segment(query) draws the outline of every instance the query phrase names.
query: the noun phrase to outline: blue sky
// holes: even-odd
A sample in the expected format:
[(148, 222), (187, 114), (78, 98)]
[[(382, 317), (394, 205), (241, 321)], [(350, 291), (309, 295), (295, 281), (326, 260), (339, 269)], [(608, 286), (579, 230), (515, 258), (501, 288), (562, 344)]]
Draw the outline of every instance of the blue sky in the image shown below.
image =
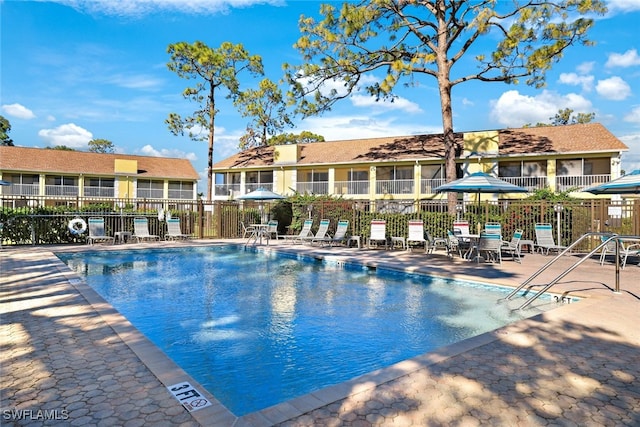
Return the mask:
[[(16, 145), (39, 147), (64, 145), (78, 149), (87, 149), (87, 142), (95, 137), (111, 140), (119, 153), (188, 158), (202, 177), (206, 176), (207, 144), (172, 135), (163, 122), (171, 111), (186, 115), (195, 110), (196, 105), (182, 98), (181, 93), (192, 81), (183, 80), (167, 69), (167, 46), (172, 43), (201, 41), (215, 48), (223, 42), (242, 43), (249, 52), (263, 57), (266, 76), (275, 81), (282, 77), (282, 63), (298, 64), (301, 59), (292, 46), (300, 35), (297, 23), (300, 15), (315, 16), (321, 3), (316, 1), (243, 0), (112, 0), (0, 1), (1, 37), (0, 113), (13, 125), (10, 135)], [(598, 19), (589, 36), (597, 46), (569, 48), (563, 59), (547, 75), (547, 86), (543, 89), (499, 83), (466, 83), (453, 88), (454, 128), (463, 131), (519, 127), (526, 123), (547, 122), (559, 109), (570, 108), (577, 112), (596, 112), (596, 119), (631, 148), (622, 158), (622, 168), (629, 171), (640, 167), (640, 0), (610, 0), (608, 14)], [(377, 103), (362, 93), (341, 102), (328, 114), (298, 122), (292, 132), (307, 130), (323, 135), (327, 140), (442, 132), (439, 101), (435, 81), (424, 77), (416, 88), (398, 91), (399, 99), (393, 103)], [(227, 100), (218, 98), (220, 112), (216, 117), (215, 162), (237, 152), (238, 139), (248, 124)], [(258, 80), (247, 76), (241, 81), (244, 88), (257, 87)]]

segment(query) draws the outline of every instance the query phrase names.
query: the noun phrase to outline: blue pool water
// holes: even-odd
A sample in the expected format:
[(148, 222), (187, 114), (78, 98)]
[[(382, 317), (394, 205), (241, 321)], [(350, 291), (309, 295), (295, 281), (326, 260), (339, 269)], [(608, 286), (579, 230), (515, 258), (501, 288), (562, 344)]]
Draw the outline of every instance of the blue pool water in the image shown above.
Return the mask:
[(509, 292), (503, 288), (417, 275), (371, 269), (361, 266), (303, 259), (293, 255), (256, 252), (231, 246), (223, 247), (90, 252), (57, 255), (144, 334), (234, 413), (239, 416), (273, 405), (318, 389), (479, 334), (554, 307), (551, 300), (537, 302), (534, 309), (519, 313), (496, 301)]

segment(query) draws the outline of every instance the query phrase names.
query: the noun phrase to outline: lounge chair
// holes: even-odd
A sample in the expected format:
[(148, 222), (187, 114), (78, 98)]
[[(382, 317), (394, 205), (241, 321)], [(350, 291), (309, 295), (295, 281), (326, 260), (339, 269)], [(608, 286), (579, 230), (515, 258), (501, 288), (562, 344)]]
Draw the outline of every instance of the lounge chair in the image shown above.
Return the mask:
[(145, 240), (160, 240), (160, 236), (156, 235), (149, 234), (148, 221), (146, 217), (135, 217), (133, 221), (134, 223), (134, 233), (132, 237), (137, 239), (138, 243)]
[(347, 234), (349, 226), (349, 220), (339, 220), (337, 226), (335, 234), (331, 237), (328, 237), (321, 241), (321, 245), (328, 243), (330, 247), (335, 244), (339, 244), (343, 243), (347, 241)]
[(88, 220), (88, 226), (89, 234), (87, 238), (87, 244), (93, 245), (94, 243), (103, 242), (111, 242), (113, 245), (115, 242), (115, 237), (106, 235), (105, 228), (105, 223), (104, 218), (96, 217), (90, 217)]
[(300, 238), (299, 241), (304, 242), (308, 242), (312, 243), (315, 241), (320, 241), (328, 237), (328, 231), (330, 224), (330, 219), (321, 219), (318, 229), (315, 234), (307, 237)]
[(523, 230), (517, 228), (514, 232), (510, 241), (502, 241), (501, 251), (502, 251), (511, 253), (512, 259), (517, 262), (521, 263), (520, 246), (520, 241), (524, 232)]
[(502, 236), (498, 234), (490, 233), (483, 231), (480, 236), (477, 248), (478, 252), (477, 263), (481, 255), (485, 260), (492, 261), (492, 262), (497, 261), (501, 264), (502, 258), (501, 259)]
[(165, 235), (165, 240), (184, 240), (189, 239), (192, 237), (190, 234), (186, 234), (182, 233), (180, 223), (180, 218), (170, 218), (166, 220), (167, 226), (167, 232)]
[(412, 248), (411, 247), (410, 243), (416, 243), (420, 244), (424, 246), (425, 254), (428, 250), (429, 242), (425, 239), (424, 234), (424, 224), (422, 220), (409, 220), (408, 225), (408, 236), (406, 242), (408, 248)]
[(440, 248), (444, 250), (448, 249), (447, 248), (447, 239), (445, 238), (434, 238), (428, 231), (424, 234), (426, 234), (426, 238), (428, 243), (427, 249), (427, 253), (431, 253), (436, 249)]
[(456, 234), (456, 230), (459, 230), (459, 234), (463, 235), (467, 235), (471, 234), (470, 229), (469, 222), (464, 220), (457, 220), (459, 221), (454, 221), (453, 225), (452, 229), (453, 227), (454, 234)]
[(295, 235), (288, 235), (282, 236), (286, 239), (284, 240), (289, 240), (293, 243), (298, 240), (305, 239), (312, 235), (312, 233), (311, 229), (313, 224), (313, 220), (309, 219), (308, 219), (304, 221), (303, 226), (299, 234)]
[(557, 245), (554, 240), (553, 236), (553, 232), (552, 225), (548, 223), (536, 223), (535, 226), (536, 242), (535, 247), (542, 253), (549, 254), (549, 251), (557, 251), (558, 253), (566, 248), (565, 246)]
[[(615, 258), (616, 250), (616, 244), (619, 244), (620, 267), (624, 270), (629, 256), (640, 256), (640, 242), (635, 241), (615, 240), (610, 240), (602, 250), (600, 258), (600, 264), (603, 266), (607, 253), (612, 253)], [(604, 243), (612, 235), (604, 235), (600, 237)]]
[(386, 220), (381, 220), (375, 219), (371, 221), (370, 232), (370, 236), (368, 242), (368, 247), (371, 248), (372, 243), (378, 244), (379, 242), (383, 242), (386, 250), (388, 246), (388, 240), (386, 234)]

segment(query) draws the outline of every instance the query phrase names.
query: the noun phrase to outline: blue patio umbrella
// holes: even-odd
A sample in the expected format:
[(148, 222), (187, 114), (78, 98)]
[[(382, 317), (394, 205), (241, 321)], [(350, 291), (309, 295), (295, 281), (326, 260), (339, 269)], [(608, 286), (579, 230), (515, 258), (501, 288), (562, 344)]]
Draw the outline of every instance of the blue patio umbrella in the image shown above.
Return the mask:
[(582, 191), (594, 194), (640, 194), (640, 170), (636, 170), (609, 182), (587, 188)]
[(261, 213), (261, 222), (265, 222), (264, 214), (263, 209), (263, 202), (269, 200), (274, 200), (285, 199), (286, 197), (284, 196), (262, 187), (260, 187), (255, 190), (246, 194), (237, 197), (237, 199), (243, 200), (256, 201), (260, 202), (259, 205), (259, 209)]
[(4, 180), (0, 180), (0, 186), (7, 186), (11, 185), (11, 182)]
[(488, 193), (492, 194), (499, 193), (526, 193), (530, 191), (527, 188), (515, 185), (483, 172), (476, 172), (451, 182), (438, 186), (433, 190), (437, 193), (447, 192), (466, 193), (477, 193), (478, 203), (478, 212), (480, 212), (480, 193)]

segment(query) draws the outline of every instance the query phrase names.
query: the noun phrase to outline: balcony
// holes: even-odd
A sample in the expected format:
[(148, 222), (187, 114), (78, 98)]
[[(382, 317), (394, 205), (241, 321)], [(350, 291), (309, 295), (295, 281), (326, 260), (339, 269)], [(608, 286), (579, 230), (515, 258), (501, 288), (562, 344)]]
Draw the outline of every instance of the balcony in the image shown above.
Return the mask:
[(215, 185), (214, 192), (214, 196), (222, 196), (235, 198), (241, 195), (241, 185), (238, 183), (234, 184), (219, 184)]
[(297, 182), (296, 187), (296, 191), (303, 194), (319, 194), (324, 195), (328, 194), (328, 182), (324, 181), (325, 182)]
[(601, 174), (597, 175), (588, 175), (566, 176), (556, 176), (556, 191), (581, 190), (588, 187), (608, 182), (611, 180), (610, 174)]
[(262, 183), (249, 183), (245, 184), (245, 194), (258, 189), (259, 188), (263, 188), (270, 191), (273, 191), (273, 183), (271, 182), (264, 182)]
[(88, 186), (84, 186), (84, 196), (89, 197), (115, 197), (115, 192), (113, 187), (108, 187)]
[(498, 177), (501, 179), (512, 184), (522, 187), (527, 188), (531, 192), (539, 189), (543, 189), (547, 187), (547, 176), (532, 176), (530, 177)]
[(164, 196), (163, 192), (164, 193), (163, 189), (142, 189), (138, 188), (137, 191), (137, 197), (139, 198), (143, 198), (162, 199)]
[(361, 180), (357, 181), (335, 181), (334, 186), (334, 194), (339, 195), (368, 195), (370, 186), (368, 180)]
[(79, 196), (79, 187), (74, 185), (45, 185), (45, 195), (50, 196)]
[(437, 179), (421, 179), (421, 191), (420, 189), (421, 194), (434, 194), (435, 192), (435, 188), (439, 187), (439, 186), (444, 184), (447, 181), (443, 178), (439, 178)]
[(3, 187), (2, 191), (4, 195), (25, 196), (34, 196), (39, 195), (39, 184), (13, 184), (9, 186)]
[(376, 180), (376, 194), (413, 194), (414, 190), (414, 179), (399, 179), (395, 180)]

